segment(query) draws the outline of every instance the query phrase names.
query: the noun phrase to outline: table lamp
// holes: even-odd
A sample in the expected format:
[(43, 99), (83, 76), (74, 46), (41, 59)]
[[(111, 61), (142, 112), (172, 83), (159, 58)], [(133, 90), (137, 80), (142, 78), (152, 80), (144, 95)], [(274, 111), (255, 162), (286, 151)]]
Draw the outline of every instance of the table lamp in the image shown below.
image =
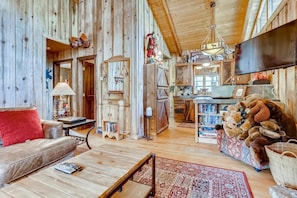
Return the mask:
[(76, 95), (75, 93), (68, 84), (67, 82), (59, 82), (54, 88), (51, 93), (52, 96), (59, 96), (58, 109), (55, 103), (54, 116), (54, 118), (58, 118), (59, 116), (63, 114), (64, 111), (63, 106), (63, 96), (67, 96)]

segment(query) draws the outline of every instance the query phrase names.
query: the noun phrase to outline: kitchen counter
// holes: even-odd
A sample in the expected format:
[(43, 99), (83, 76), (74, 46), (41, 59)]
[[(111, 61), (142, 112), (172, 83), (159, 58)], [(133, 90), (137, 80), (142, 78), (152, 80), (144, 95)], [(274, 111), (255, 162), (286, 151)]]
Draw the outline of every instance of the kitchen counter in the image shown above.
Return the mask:
[(193, 99), (197, 97), (197, 95), (184, 95), (182, 96), (173, 96), (173, 98), (184, 99)]
[(199, 96), (193, 99), (194, 104), (195, 103), (206, 104), (234, 104), (242, 100), (242, 99), (231, 98), (229, 99), (214, 99), (210, 97), (206, 96)]
[(214, 99), (209, 96), (205, 96), (191, 95), (186, 95), (184, 96), (173, 96), (174, 99), (180, 99), (189, 100), (193, 100), (194, 103), (202, 103), (215, 104), (219, 103), (228, 104), (234, 104), (242, 100), (241, 98), (219, 98), (221, 99), (216, 98)]

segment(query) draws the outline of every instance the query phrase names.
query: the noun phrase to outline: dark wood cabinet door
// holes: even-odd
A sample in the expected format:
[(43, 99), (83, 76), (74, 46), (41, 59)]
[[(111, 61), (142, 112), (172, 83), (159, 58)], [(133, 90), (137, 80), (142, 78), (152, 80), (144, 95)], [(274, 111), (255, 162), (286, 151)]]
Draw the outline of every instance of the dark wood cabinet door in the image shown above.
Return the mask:
[(168, 99), (164, 99), (166, 100), (159, 100), (157, 103), (157, 111), (156, 115), (157, 123), (156, 129), (157, 133), (161, 132), (162, 131), (166, 128), (168, 128), (169, 122), (169, 103)]

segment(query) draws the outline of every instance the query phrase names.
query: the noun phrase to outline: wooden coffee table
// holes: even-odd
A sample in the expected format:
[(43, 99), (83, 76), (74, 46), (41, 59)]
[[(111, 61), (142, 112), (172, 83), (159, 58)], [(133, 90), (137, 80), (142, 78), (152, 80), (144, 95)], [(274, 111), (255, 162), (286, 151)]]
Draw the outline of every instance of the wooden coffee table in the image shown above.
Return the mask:
[[(50, 167), (35, 173), (23, 179), (17, 181), (5, 187), (0, 189), (0, 197), (28, 197), (32, 198), (39, 197), (85, 197), (89, 198), (96, 197), (145, 197), (155, 194), (155, 155), (149, 151), (136, 148), (122, 147), (115, 145), (104, 144), (98, 147), (94, 148), (66, 161), (76, 163), (83, 166), (83, 170), (72, 174), (68, 174), (55, 170), (54, 167)], [(147, 162), (152, 161), (152, 181), (151, 185), (146, 185), (135, 182), (131, 180), (132, 176)]]

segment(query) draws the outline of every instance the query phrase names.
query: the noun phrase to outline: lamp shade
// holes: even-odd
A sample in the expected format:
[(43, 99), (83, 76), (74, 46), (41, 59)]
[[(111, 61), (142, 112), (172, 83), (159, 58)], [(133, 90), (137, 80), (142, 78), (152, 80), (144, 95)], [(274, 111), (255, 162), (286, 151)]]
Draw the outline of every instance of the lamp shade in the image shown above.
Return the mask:
[(56, 96), (71, 95), (76, 95), (75, 93), (68, 84), (69, 83), (63, 82), (59, 82), (52, 91), (51, 94), (52, 96)]
[(203, 54), (208, 55), (215, 55), (220, 54), (225, 52), (225, 48), (226, 48), (223, 38), (220, 35), (216, 30), (216, 27), (214, 19), (215, 19), (214, 14), (215, 16), (215, 8), (216, 4), (215, 0), (211, 0), (210, 2), (210, 6), (212, 10), (212, 12), (211, 23), (214, 25), (211, 25), (207, 35), (201, 45), (201, 50)]
[(216, 55), (216, 54), (224, 52), (224, 41), (218, 41), (220, 42), (210, 43), (205, 43), (201, 45), (201, 49), (202, 53), (206, 54), (207, 55)]

